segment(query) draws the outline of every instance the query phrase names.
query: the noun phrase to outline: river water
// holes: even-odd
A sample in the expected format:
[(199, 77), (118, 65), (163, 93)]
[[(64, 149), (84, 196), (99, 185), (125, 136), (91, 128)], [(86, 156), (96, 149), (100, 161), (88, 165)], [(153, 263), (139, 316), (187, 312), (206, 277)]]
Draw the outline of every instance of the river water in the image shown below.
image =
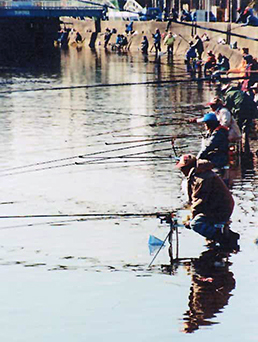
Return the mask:
[[(1, 295), (0, 316), (1, 326), (0, 335), (2, 341), (70, 341), (158, 341), (210, 340), (253, 341), (257, 340), (256, 319), (258, 304), (256, 289), (258, 284), (257, 207), (257, 159), (243, 171), (236, 169), (232, 189), (236, 205), (232, 218), (231, 228), (241, 234), (240, 252), (229, 255), (219, 255), (208, 249), (202, 237), (181, 227), (182, 217), (188, 213), (181, 209), (177, 213), (179, 224), (179, 252), (180, 262), (171, 268), (167, 246), (161, 250), (149, 269), (148, 266), (155, 254), (149, 249), (148, 242), (150, 234), (164, 241), (170, 227), (157, 218), (154, 213), (171, 211), (182, 206), (185, 200), (181, 190), (182, 175), (175, 168), (174, 156), (186, 152), (197, 153), (200, 146), (200, 127), (188, 125), (182, 120), (206, 112), (205, 105), (216, 92), (214, 85), (202, 82), (187, 82), (153, 85), (113, 86), (118, 83), (135, 83), (159, 80), (187, 80), (182, 60), (175, 58), (173, 63), (164, 55), (157, 64), (152, 54), (147, 61), (141, 54), (119, 54), (96, 50), (71, 48), (57, 54), (49, 64), (45, 59), (2, 69), (1, 80), (0, 156), (1, 164), (0, 237)], [(161, 138), (168, 135), (186, 137), (175, 139), (176, 151), (172, 150), (170, 141), (152, 141), (146, 139)], [(104, 86), (87, 88), (83, 85), (100, 85)], [(96, 214), (89, 218), (81, 214)], [(137, 214), (126, 218), (125, 213)]]

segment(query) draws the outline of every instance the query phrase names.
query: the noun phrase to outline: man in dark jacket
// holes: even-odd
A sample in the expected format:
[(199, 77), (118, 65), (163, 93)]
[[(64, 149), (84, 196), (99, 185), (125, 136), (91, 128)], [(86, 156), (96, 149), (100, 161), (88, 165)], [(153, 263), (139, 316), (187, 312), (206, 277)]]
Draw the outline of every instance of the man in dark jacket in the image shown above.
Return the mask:
[(253, 120), (253, 118), (257, 117), (257, 109), (255, 103), (252, 99), (248, 94), (237, 87), (232, 86), (229, 84), (222, 87), (222, 92), (224, 96), (225, 107), (229, 109), (235, 118), (240, 129), (243, 137), (243, 152), (247, 155), (250, 153), (249, 136)]
[(224, 167), (228, 162), (228, 127), (221, 126), (215, 113), (209, 113), (204, 116), (202, 120), (205, 124), (207, 131), (206, 135), (203, 140), (201, 149), (197, 156), (197, 159), (205, 159), (211, 161), (213, 165), (213, 167), (220, 168)]
[(204, 48), (202, 40), (198, 35), (194, 35), (196, 36), (194, 37), (196, 41), (192, 46), (197, 52), (198, 57), (201, 61), (202, 55), (203, 51), (204, 53)]
[(216, 173), (212, 171), (213, 164), (206, 160), (197, 160), (195, 156), (191, 155), (183, 155), (177, 164), (176, 167), (180, 169), (187, 178), (187, 189), (189, 200), (191, 207), (192, 219), (186, 223), (187, 227), (192, 229), (208, 239), (213, 240), (220, 243), (221, 246), (237, 249), (237, 241), (240, 236), (229, 229), (227, 224), (233, 211), (234, 205), (234, 200), (229, 190), (221, 178)]

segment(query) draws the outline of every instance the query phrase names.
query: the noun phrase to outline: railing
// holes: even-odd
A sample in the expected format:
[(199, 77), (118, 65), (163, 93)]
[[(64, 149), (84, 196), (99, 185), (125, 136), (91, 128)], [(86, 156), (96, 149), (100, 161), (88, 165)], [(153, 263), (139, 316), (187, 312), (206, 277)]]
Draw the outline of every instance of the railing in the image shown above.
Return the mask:
[(87, 5), (79, 1), (68, 1), (64, 0), (56, 1), (22, 1), (18, 0), (20, 1), (0, 1), (0, 7), (3, 8), (40, 8), (82, 8), (80, 9), (87, 8), (98, 8), (102, 6), (101, 3), (99, 6), (94, 3), (95, 4), (90, 4), (90, 2), (87, 2)]

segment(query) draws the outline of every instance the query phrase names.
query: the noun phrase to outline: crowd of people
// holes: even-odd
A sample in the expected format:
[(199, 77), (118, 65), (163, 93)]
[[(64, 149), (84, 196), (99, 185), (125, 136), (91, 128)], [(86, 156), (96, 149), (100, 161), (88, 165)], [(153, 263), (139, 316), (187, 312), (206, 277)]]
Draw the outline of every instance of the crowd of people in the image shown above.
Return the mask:
[[(205, 127), (205, 131), (199, 153), (197, 155), (187, 154), (182, 156), (177, 164), (177, 166), (187, 178), (187, 189), (189, 200), (191, 207), (191, 216), (190, 220), (185, 222), (186, 227), (192, 229), (208, 239), (220, 244), (220, 246), (230, 249), (235, 250), (239, 248), (238, 244), (239, 234), (234, 232), (229, 229), (229, 222), (234, 206), (233, 198), (226, 184), (222, 178), (223, 170), (229, 166), (229, 146), (233, 144), (240, 146), (240, 153), (244, 160), (249, 160), (253, 158), (253, 154), (250, 149), (249, 138), (250, 132), (255, 130), (254, 118), (258, 118), (258, 101), (257, 62), (249, 53), (248, 48), (243, 48), (243, 60), (238, 68), (230, 70), (228, 62), (223, 61), (223, 56), (219, 53), (217, 61), (227, 69), (225, 73), (237, 72), (241, 72), (247, 77), (235, 84), (226, 81), (220, 88), (220, 95), (212, 98), (208, 104), (211, 110), (203, 116), (189, 119), (188, 123), (203, 123)], [(208, 55), (212, 57), (209, 61), (212, 64), (215, 57), (209, 50)], [(254, 70), (253, 74), (250, 70)]]

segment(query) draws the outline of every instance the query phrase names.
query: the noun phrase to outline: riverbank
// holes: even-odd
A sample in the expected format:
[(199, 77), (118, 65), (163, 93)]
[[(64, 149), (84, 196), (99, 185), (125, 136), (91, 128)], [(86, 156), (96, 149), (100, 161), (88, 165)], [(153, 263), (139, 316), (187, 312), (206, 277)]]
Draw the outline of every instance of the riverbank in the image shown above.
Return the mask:
[[(206, 33), (209, 37), (209, 41), (205, 41), (204, 44), (205, 51), (212, 50), (216, 53), (220, 52), (224, 54), (230, 59), (231, 67), (235, 67), (239, 65), (242, 57), (241, 51), (242, 47), (249, 48), (250, 53), (255, 57), (258, 56), (258, 42), (251, 39), (246, 39), (235, 36), (231, 36), (230, 41), (231, 45), (236, 42), (237, 46), (237, 49), (231, 49), (229, 45), (224, 45), (217, 43), (223, 39), (227, 42), (227, 31), (229, 27), (229, 23), (201, 23), (200, 26), (204, 28), (192, 28), (191, 26), (173, 22), (169, 29), (171, 31), (177, 35), (174, 51), (175, 55), (184, 55), (188, 47), (188, 41), (192, 39), (194, 34), (197, 34), (201, 36)], [(150, 48), (153, 42), (152, 33), (154, 33), (156, 28), (159, 28), (162, 34), (166, 32), (167, 22), (135, 22), (133, 27), (135, 34), (129, 39), (131, 52), (139, 51), (143, 35), (146, 35), (150, 43)], [(64, 21), (67, 26), (73, 27), (80, 32), (85, 40), (85, 45), (88, 47), (92, 33), (95, 31), (95, 23), (91, 20), (87, 20), (83, 21), (70, 18), (65, 18)], [(106, 28), (114, 29), (115, 27), (118, 33), (125, 33), (125, 29), (126, 21), (101, 21), (101, 32), (97, 34), (96, 47), (104, 47), (104, 33)], [(244, 36), (255, 39), (257, 38), (257, 27), (242, 27), (238, 24), (231, 24), (231, 32), (235, 34)], [(116, 34), (113, 34), (110, 41), (110, 44), (115, 44)], [(209, 29), (224, 31), (225, 34), (217, 32), (211, 31)], [(166, 48), (162, 42), (162, 50), (166, 52)]]

